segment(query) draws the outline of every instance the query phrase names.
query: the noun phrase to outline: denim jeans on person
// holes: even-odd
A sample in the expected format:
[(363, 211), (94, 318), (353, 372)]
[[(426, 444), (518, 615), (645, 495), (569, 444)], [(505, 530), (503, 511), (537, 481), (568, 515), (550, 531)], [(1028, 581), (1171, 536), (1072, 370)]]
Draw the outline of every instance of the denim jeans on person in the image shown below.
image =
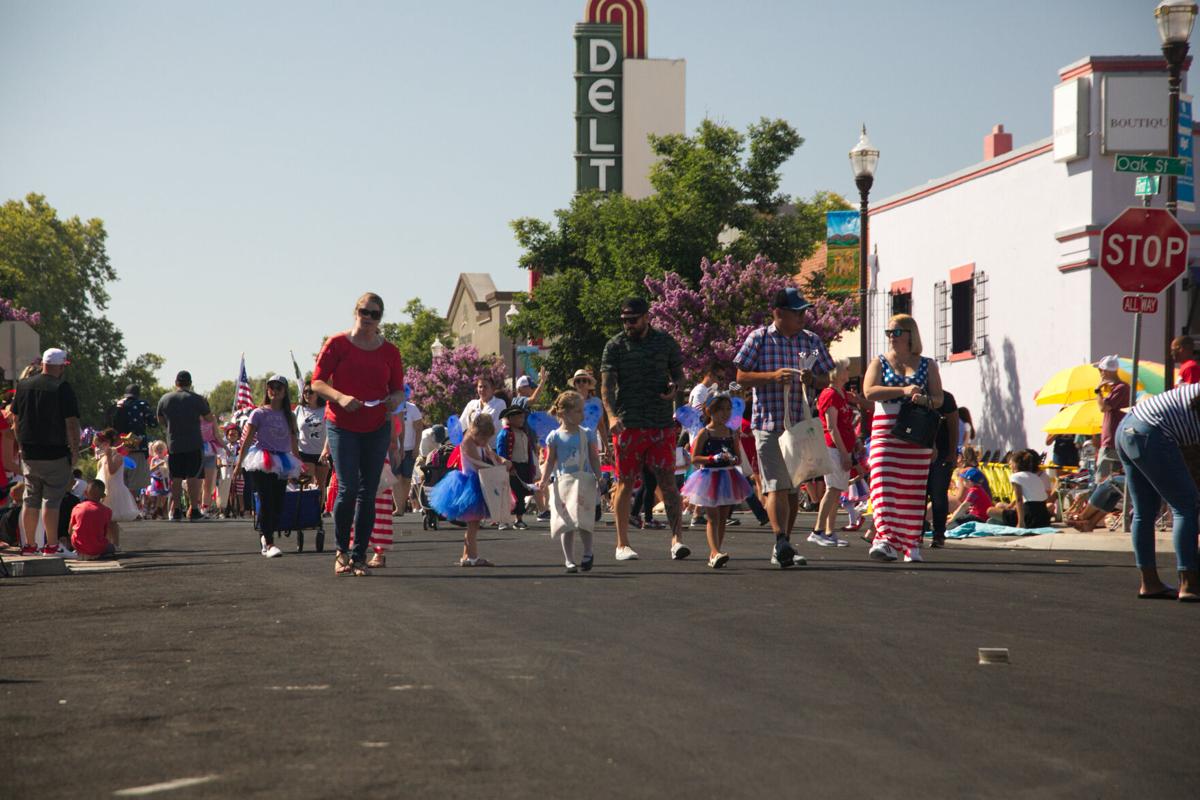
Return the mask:
[(327, 422), (327, 436), (331, 458), (338, 483), (338, 488), (333, 510), (337, 549), (339, 553), (350, 550), (350, 533), (352, 526), (354, 531), (353, 559), (357, 561), (365, 559), (375, 518), (375, 499), (391, 436), (391, 419), (373, 432), (357, 432), (341, 429)]
[(1200, 511), (1200, 496), (1190, 474), (1179, 446), (1156, 427), (1128, 415), (1119, 424), (1115, 439), (1120, 459), (1124, 466), (1129, 497), (1133, 507), (1132, 537), (1137, 567), (1155, 567), (1155, 522), (1162, 500), (1172, 510), (1174, 543), (1179, 571), (1195, 569), (1197, 561), (1197, 528)]

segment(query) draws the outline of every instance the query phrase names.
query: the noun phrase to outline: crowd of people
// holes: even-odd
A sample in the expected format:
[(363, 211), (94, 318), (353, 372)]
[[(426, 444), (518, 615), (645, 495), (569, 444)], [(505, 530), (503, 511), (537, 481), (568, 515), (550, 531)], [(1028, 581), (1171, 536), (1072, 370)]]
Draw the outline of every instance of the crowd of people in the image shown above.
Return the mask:
[[(145, 516), (193, 520), (254, 510), (262, 556), (281, 556), (276, 540), (288, 488), (306, 487), (325, 499), (335, 533), (334, 574), (363, 576), (386, 563), (392, 519), (414, 508), (464, 527), (460, 566), (492, 566), (479, 552), (478, 531), (487, 524), (523, 530), (531, 513), (549, 522), (568, 572), (589, 571), (595, 562), (593, 535), (606, 502), (614, 513), (616, 563), (639, 558), (630, 538), (631, 528), (666, 528), (672, 560), (689, 558), (685, 527), (704, 525), (711, 569), (726, 567), (725, 535), (743, 504), (773, 533), (770, 562), (783, 569), (806, 564), (792, 537), (802, 506), (818, 511), (807, 544), (848, 548), (844, 533), (862, 528), (864, 510), (870, 512), (869, 559), (921, 563), (924, 543), (941, 548), (948, 527), (976, 521), (1036, 529), (1051, 524), (1054, 479), (1033, 450), (1010, 454), (1009, 502), (999, 502), (980, 464), (973, 418), (943, 385), (937, 362), (925, 355), (915, 319), (896, 314), (885, 325), (887, 347), (856, 380), (807, 326), (808, 303), (795, 287), (768, 297), (772, 321), (749, 332), (733, 360), (733, 377), (714, 366), (686, 396), (699, 424), (678, 412), (684, 364), (678, 342), (650, 324), (647, 301), (630, 297), (619, 306), (621, 328), (599, 355), (599, 388), (591, 369), (580, 367), (549, 407), (559, 427), (540, 436), (529, 424), (547, 380), (520, 376), (509, 393), (483, 374), (457, 420), (463, 439), (454, 447), (443, 424), (428, 425), (406, 394), (401, 353), (381, 335), (384, 301), (372, 292), (357, 299), (350, 328), (327, 338), (296, 404), (283, 375), (269, 377), (261, 405), (223, 427), (185, 370), (153, 410), (131, 385), (115, 407), (111, 426), (94, 434), (96, 480), (86, 482), (75, 467), (81, 448), (78, 405), (64, 373), (69, 362), (64, 350), (47, 349), (36, 372), (21, 380), (0, 429), (4, 469), (20, 463), (21, 553), (62, 555), (61, 531), (81, 558), (105, 557), (119, 550), (119, 523)], [(1180, 448), (1200, 444), (1200, 388), (1190, 382), (1129, 408), (1129, 386), (1119, 379), (1116, 356), (1098, 362), (1101, 379), (1095, 394), (1105, 418), (1094, 458), (1100, 485), (1067, 519), (1086, 529), (1110, 509), (1117, 481), (1128, 487), (1141, 597), (1200, 600), (1196, 574), (1197, 492)], [(1154, 562), (1154, 524), (1163, 503), (1171, 509), (1180, 585), (1160, 581)], [(1065, 437), (1049, 437), (1053, 463), (1061, 469), (1080, 457)], [(66, 526), (59, 517), (65, 495), (77, 495)], [(585, 426), (585, 411), (598, 401), (601, 409)], [(1190, 341), (1177, 343), (1181, 357), (1190, 356)], [(849, 512), (849, 525), (836, 524), (841, 508)], [(660, 499), (665, 525), (652, 516)], [(44, 545), (35, 545), (34, 530), (44, 530)]]

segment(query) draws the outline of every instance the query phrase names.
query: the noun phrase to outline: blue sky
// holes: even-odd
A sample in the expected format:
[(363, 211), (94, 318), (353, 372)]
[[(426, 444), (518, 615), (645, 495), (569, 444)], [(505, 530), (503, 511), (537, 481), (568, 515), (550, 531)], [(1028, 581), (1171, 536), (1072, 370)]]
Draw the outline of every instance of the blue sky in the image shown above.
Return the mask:
[[(201, 390), (235, 374), (242, 350), (250, 372), (288, 371), (287, 350), (295, 350), (303, 368), (325, 334), (347, 326), (354, 299), (364, 290), (378, 291), (394, 313), (412, 296), (444, 312), (459, 272), (490, 272), (501, 290), (526, 287), (508, 221), (521, 216), (549, 217), (573, 192), (572, 25), (582, 19), (584, 0), (527, 0), (510, 3), (320, 2), (0, 2), (0, 199), (43, 193), (62, 215), (103, 218), (119, 282), (111, 286), (110, 318), (124, 331), (130, 352), (156, 351), (168, 358), (164, 378), (188, 367)], [(882, 154), (873, 197), (883, 197), (980, 161), (984, 133), (1003, 122), (1019, 146), (1050, 135), (1050, 91), (1061, 67), (1084, 56), (1158, 53), (1152, 0), (1011, 0), (1007, 3), (858, 0), (854, 3), (681, 0), (648, 0), (649, 56), (687, 59), (687, 121), (690, 129), (706, 116), (741, 129), (762, 116), (785, 118), (807, 141), (784, 169), (783, 191), (802, 196), (821, 189), (855, 193), (846, 155), (864, 121)]]

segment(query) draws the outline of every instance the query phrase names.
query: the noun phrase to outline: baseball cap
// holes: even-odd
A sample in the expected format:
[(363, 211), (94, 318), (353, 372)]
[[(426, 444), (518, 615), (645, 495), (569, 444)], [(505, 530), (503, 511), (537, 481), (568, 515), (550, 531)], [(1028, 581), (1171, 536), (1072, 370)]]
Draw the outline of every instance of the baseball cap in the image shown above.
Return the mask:
[(1095, 366), (1102, 371), (1115, 371), (1119, 369), (1119, 361), (1117, 355), (1107, 355), (1096, 361)]
[(962, 474), (963, 478), (973, 483), (980, 483), (984, 481), (985, 477), (981, 470), (974, 468), (966, 469)]
[(528, 376), (522, 375), (517, 379), (516, 384), (516, 388), (522, 388), (531, 386), (531, 382)]
[(286, 386), (288, 382), (286, 378), (279, 374), (274, 374), (268, 379), (267, 383), (270, 384), (274, 383)]
[(140, 390), (137, 384), (128, 384), (125, 389), (125, 394), (129, 396), (136, 397), (140, 396)]
[(50, 348), (44, 351), (42, 358), (42, 364), (55, 366), (60, 365), (70, 365), (66, 350), (58, 348)]
[(626, 299), (622, 302), (620, 314), (623, 317), (639, 317), (647, 313), (649, 309), (648, 303), (645, 299), (637, 297), (631, 297)]
[(771, 308), (776, 309), (789, 309), (793, 311), (802, 311), (812, 306), (795, 287), (790, 287), (777, 291), (772, 299)]
[(192, 378), (189, 371), (185, 370), (182, 370), (177, 373), (175, 381), (176, 385), (185, 386), (190, 386), (192, 383)]

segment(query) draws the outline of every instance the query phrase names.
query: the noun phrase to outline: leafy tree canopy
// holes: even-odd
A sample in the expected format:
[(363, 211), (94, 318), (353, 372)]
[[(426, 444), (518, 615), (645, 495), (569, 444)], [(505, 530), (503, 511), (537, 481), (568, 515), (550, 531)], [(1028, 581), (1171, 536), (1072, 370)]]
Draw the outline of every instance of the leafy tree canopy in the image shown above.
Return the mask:
[(824, 212), (830, 208), (849, 208), (844, 199), (830, 193), (818, 193), (808, 202), (779, 192), (781, 167), (804, 142), (786, 121), (763, 119), (741, 132), (705, 119), (693, 135), (650, 137), (658, 159), (649, 176), (656, 194), (637, 200), (615, 193), (586, 192), (575, 195), (567, 208), (556, 211), (554, 223), (532, 218), (517, 219), (510, 224), (523, 251), (519, 264), (544, 274), (533, 296), (525, 301), (513, 328), (518, 335), (549, 340), (550, 352), (547, 364), (551, 379), (560, 386), (576, 368), (595, 365), (605, 342), (619, 330), (618, 309), (622, 297), (645, 293), (644, 280), (675, 272), (686, 286), (698, 287), (704, 259), (714, 261), (729, 257), (747, 264), (760, 255), (788, 276), (825, 236)]
[(382, 335), (399, 349), (406, 370), (413, 368), (428, 371), (432, 361), (431, 346), (435, 340), (441, 340), (448, 348), (453, 344), (448, 322), (436, 310), (426, 307), (420, 299), (415, 298), (408, 301), (404, 308), (404, 313), (409, 318), (409, 322), (384, 323), (382, 327)]
[(100, 424), (108, 405), (124, 391), (123, 373), (150, 354), (126, 363), (126, 350), (122, 334), (104, 314), (109, 304), (108, 284), (118, 278), (106, 253), (106, 232), (102, 220), (61, 219), (42, 195), (31, 193), (23, 201), (11, 200), (0, 206), (0, 295), (17, 305), (40, 313), (37, 329), (43, 349), (54, 346), (68, 350), (71, 360), (68, 377), (79, 398), (84, 425)]

